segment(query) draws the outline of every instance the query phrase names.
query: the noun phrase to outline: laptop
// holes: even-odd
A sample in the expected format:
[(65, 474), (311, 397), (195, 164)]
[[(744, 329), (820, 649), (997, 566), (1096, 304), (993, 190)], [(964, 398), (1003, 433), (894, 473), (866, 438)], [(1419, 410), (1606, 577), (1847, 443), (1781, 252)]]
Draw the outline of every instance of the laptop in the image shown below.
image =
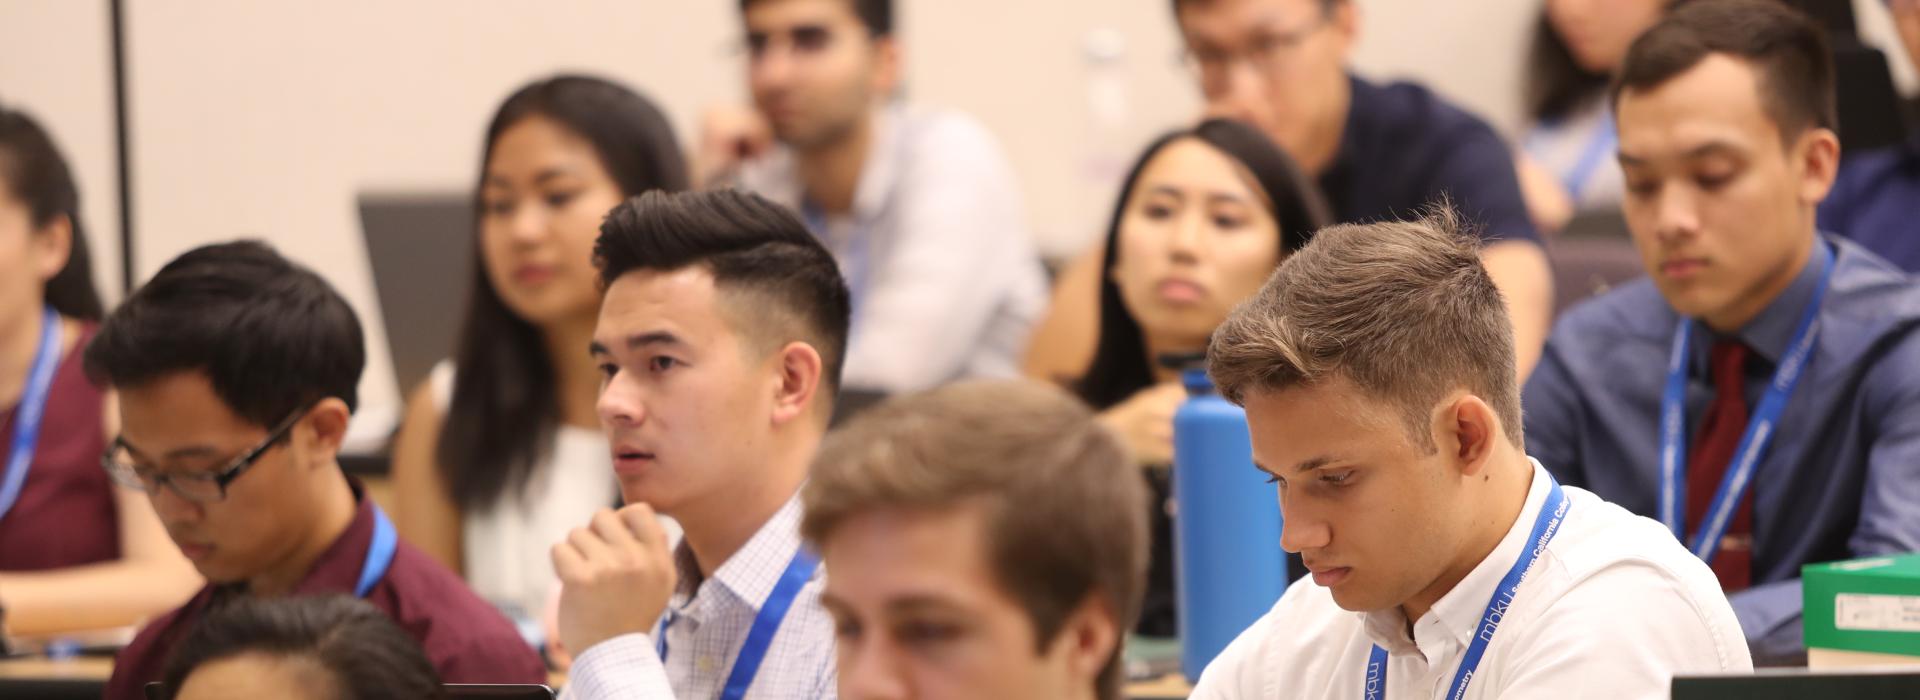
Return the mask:
[(472, 263), (474, 227), (471, 193), (363, 193), (358, 200), (364, 238), (387, 338), (399, 396), (407, 396), (425, 379), (435, 364), (451, 355), (463, 319)]
[(1796, 668), (1761, 669), (1752, 674), (1740, 674), (1677, 676), (1672, 680), (1671, 697), (1675, 700), (1800, 700), (1808, 698), (1860, 699), (1897, 698), (1905, 699), (1920, 698), (1920, 666), (1882, 669), (1842, 669), (1815, 671)]

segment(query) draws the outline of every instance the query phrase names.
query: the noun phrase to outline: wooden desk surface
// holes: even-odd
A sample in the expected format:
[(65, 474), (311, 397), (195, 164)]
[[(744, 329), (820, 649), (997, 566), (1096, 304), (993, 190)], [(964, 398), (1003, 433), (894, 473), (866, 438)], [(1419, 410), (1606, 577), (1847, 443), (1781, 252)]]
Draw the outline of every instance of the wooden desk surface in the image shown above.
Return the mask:
[(107, 657), (90, 656), (57, 660), (39, 657), (0, 659), (0, 679), (107, 680), (112, 674), (113, 660)]
[(1127, 697), (1136, 700), (1183, 700), (1191, 694), (1192, 687), (1181, 673), (1174, 672), (1153, 680), (1132, 682), (1127, 684), (1125, 689)]

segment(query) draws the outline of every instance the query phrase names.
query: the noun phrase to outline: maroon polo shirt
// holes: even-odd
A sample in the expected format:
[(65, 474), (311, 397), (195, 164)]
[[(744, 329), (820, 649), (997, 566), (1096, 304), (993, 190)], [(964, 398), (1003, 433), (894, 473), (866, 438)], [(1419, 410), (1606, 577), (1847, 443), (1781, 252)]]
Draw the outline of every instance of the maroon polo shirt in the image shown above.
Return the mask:
[[(113, 484), (100, 463), (105, 441), (102, 419), (103, 392), (84, 376), (80, 354), (96, 330), (89, 323), (57, 367), (43, 414), (37, 445), (18, 499), (0, 522), (0, 571), (36, 571), (65, 568), (113, 560), (120, 558), (119, 524)], [(0, 470), (11, 451), (18, 403), (0, 412)]]
[[(545, 665), (504, 616), (474, 593), (458, 577), (402, 539), (387, 573), (365, 599), (391, 616), (410, 636), (420, 642), (444, 682), (542, 684), (547, 680)], [(171, 651), (209, 609), (245, 595), (244, 583), (206, 587), (179, 609), (151, 621), (117, 657), (105, 697), (109, 700), (142, 700), (146, 683), (160, 680)], [(349, 527), (318, 559), (311, 570), (295, 588), (292, 595), (352, 594), (370, 547), (374, 526), (373, 508), (358, 480), (350, 480), (359, 507)]]

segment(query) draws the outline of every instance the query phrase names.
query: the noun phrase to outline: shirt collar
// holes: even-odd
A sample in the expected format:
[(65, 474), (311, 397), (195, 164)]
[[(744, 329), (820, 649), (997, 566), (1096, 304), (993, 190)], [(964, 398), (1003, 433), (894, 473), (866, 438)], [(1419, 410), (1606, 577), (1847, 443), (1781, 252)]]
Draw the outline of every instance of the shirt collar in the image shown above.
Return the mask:
[[(1752, 320), (1732, 335), (1769, 363), (1777, 365), (1785, 353), (1808, 305), (1814, 297), (1830, 259), (1815, 251), (1790, 284)], [(1713, 342), (1695, 342), (1691, 353), (1695, 371), (1704, 376)], [(1711, 330), (1696, 318), (1696, 337), (1718, 340), (1728, 337)], [(1815, 235), (1813, 246), (1828, 245), (1823, 237)]]
[(1361, 613), (1366, 634), (1376, 644), (1392, 653), (1403, 653), (1417, 649), (1432, 664), (1451, 647), (1463, 647), (1479, 627), (1488, 603), (1504, 577), (1521, 555), (1550, 490), (1551, 478), (1539, 462), (1530, 458), (1532, 478), (1522, 509), (1496, 547), (1457, 584), (1439, 599), (1417, 625), (1414, 635), (1409, 639), (1405, 615), (1398, 606), (1383, 610)]
[(733, 597), (757, 611), (785, 572), (788, 564), (802, 544), (799, 529), (801, 506), (798, 489), (781, 508), (761, 526), (743, 547), (722, 563), (712, 576), (701, 582), (697, 577), (697, 568), (690, 577), (688, 567), (693, 565), (691, 554), (683, 540), (676, 557), (682, 571), (674, 598), (690, 605), (695, 596), (717, 584)]
[(370, 549), (374, 526), (373, 501), (365, 497), (364, 488), (356, 478), (347, 477), (356, 505), (356, 511), (348, 526), (316, 561), (306, 576), (292, 591), (297, 595), (305, 595), (335, 593), (352, 593), (356, 587)]
[[(909, 120), (904, 103), (890, 102), (873, 113), (872, 136), (855, 191), (852, 218), (857, 221), (871, 221), (883, 212), (898, 178), (899, 153), (905, 146), (905, 133)], [(775, 202), (803, 212), (814, 212), (818, 209), (806, 199), (803, 185), (798, 178), (796, 158), (791, 149), (782, 147), (762, 160), (743, 169), (741, 179), (746, 187)]]

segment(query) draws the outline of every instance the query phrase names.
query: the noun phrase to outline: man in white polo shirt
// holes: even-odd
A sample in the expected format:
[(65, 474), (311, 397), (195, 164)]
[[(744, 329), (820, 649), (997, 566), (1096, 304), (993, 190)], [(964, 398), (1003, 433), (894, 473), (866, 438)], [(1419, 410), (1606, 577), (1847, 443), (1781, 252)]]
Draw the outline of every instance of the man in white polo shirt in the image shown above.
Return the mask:
[(1286, 261), (1257, 297), (1236, 311), (1211, 341), (1209, 370), (1224, 395), (1247, 409), (1255, 463), (1276, 482), (1284, 518), (1281, 546), (1302, 556), (1313, 577), (1294, 583), (1270, 612), (1241, 635), (1202, 673), (1194, 698), (1348, 697), (1525, 698), (1537, 697), (1665, 698), (1674, 674), (1747, 671), (1752, 665), (1742, 632), (1712, 572), (1660, 526), (1579, 489), (1561, 486), (1524, 452), (1511, 327), (1500, 295), (1480, 263), (1473, 237), (1443, 208), (1417, 221), (1330, 228)]

